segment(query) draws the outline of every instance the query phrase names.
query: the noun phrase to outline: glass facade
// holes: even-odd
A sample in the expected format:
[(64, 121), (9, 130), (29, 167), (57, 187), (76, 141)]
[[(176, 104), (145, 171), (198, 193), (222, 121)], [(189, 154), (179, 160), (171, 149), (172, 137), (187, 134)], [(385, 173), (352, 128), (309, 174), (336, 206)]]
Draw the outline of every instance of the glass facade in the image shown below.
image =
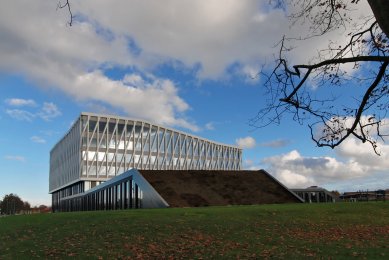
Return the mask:
[(195, 137), (169, 129), (152, 125), (141, 121), (125, 120), (117, 118), (111, 118), (91, 116), (82, 116), (81, 172), (81, 176), (86, 177), (107, 178), (121, 173), (131, 168), (144, 169), (169, 169), (173, 170), (182, 169), (205, 169), (236, 170), (240, 168), (241, 152), (238, 148), (214, 143)]
[(143, 191), (139, 187), (131, 178), (127, 178), (111, 185), (89, 193), (84, 195), (65, 197), (61, 200), (53, 201), (52, 207), (54, 212), (78, 211), (93, 210), (110, 210), (121, 209), (142, 208)]
[(80, 181), (97, 182), (105, 181), (132, 168), (156, 170), (241, 170), (242, 150), (238, 147), (221, 144), (175, 130), (142, 121), (113, 116), (107, 116), (89, 113), (82, 113), (66, 135), (57, 143), (50, 153), (50, 172), (49, 189), (52, 194), (65, 190), (71, 185)]

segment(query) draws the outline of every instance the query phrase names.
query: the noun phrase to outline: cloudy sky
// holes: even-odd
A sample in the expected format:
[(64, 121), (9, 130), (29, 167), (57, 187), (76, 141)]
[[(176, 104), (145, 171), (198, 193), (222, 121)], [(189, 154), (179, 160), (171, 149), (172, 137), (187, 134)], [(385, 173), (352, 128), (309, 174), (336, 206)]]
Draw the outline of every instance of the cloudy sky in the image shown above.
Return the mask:
[[(51, 203), (48, 193), (49, 153), (54, 144), (64, 135), (81, 111), (123, 115), (146, 120), (192, 133), (219, 142), (238, 145), (244, 148), (244, 169), (266, 169), (288, 187), (322, 186), (330, 190), (349, 190), (389, 188), (389, 148), (384, 144), (380, 145), (381, 157), (374, 155), (370, 147), (351, 139), (335, 150), (317, 148), (310, 139), (308, 129), (287, 118), (280, 124), (257, 129), (247, 124), (264, 104), (263, 81), (258, 73), (262, 67), (270, 65), (277, 50), (274, 46), (284, 34), (290, 36), (303, 35), (307, 26), (299, 24), (292, 26), (284, 10), (274, 9), (264, 0), (216, 0), (200, 1), (186, 0), (144, 1), (112, 0), (72, 0), (73, 25), (69, 26), (69, 12), (57, 8), (58, 1), (40, 0), (12, 0), (1, 4), (0, 15), (0, 197), (12, 192), (35, 205)], [(315, 38), (299, 44), (290, 57), (294, 62), (303, 62), (327, 44), (327, 38)], [(356, 17), (370, 8), (363, 3), (351, 14)], [(329, 37), (343, 41), (344, 32), (334, 32)]]

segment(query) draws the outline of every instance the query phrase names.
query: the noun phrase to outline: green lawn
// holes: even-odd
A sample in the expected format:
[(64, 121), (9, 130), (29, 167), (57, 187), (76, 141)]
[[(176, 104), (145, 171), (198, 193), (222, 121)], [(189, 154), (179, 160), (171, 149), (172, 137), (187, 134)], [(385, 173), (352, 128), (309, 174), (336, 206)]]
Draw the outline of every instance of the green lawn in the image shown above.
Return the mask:
[(352, 257), (374, 259), (389, 259), (389, 202), (365, 203), (303, 204), (246, 206), (137, 210), (44, 214), (4, 217), (0, 218), (0, 259), (20, 259), (36, 257), (51, 258), (64, 258), (68, 257), (104, 259), (121, 258), (221, 258), (225, 257), (236, 258), (293, 258), (298, 259), (310, 257), (344, 259)]

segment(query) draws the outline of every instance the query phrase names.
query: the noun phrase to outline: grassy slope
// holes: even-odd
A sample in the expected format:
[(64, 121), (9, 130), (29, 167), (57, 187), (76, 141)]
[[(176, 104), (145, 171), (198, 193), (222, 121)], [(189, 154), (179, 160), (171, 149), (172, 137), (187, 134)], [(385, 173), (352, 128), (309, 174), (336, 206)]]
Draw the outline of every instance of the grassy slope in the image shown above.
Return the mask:
[(88, 212), (32, 215), (28, 216), (14, 216), (0, 218), (0, 259), (29, 258), (38, 256), (47, 258), (80, 257), (106, 258), (133, 257), (167, 258), (171, 256), (179, 258), (217, 258), (221, 257), (264, 258), (270, 257), (283, 258), (321, 257), (346, 258), (353, 256), (364, 258), (389, 258), (389, 203), (374, 203), (299, 204), (197, 208), (185, 208), (96, 212)]

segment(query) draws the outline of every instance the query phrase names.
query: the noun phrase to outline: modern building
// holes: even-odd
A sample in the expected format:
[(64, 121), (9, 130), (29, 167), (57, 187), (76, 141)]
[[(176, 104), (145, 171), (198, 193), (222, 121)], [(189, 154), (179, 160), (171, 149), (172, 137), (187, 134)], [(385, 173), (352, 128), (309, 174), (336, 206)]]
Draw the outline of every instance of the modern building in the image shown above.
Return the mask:
[(133, 168), (141, 170), (225, 170), (237, 171), (241, 169), (242, 159), (242, 150), (238, 147), (214, 142), (186, 133), (147, 122), (142, 120), (138, 120), (122, 117), (89, 113), (81, 113), (80, 117), (74, 123), (66, 134), (54, 147), (50, 153), (49, 191), (52, 195), (52, 207), (55, 212), (60, 206), (61, 202), (77, 194), (81, 194), (100, 184)]
[(355, 202), (360, 201), (384, 201), (389, 200), (389, 189), (385, 190), (380, 189), (382, 190), (368, 191), (369, 190), (362, 191), (362, 190), (354, 192), (345, 192), (339, 196), (339, 199), (343, 201)]
[(70, 196), (62, 199), (57, 211), (107, 210), (139, 208), (193, 207), (206, 206), (243, 205), (285, 203), (302, 203), (302, 199), (292, 192), (264, 170), (255, 171), (243, 170), (236, 171), (208, 170), (143, 170), (131, 169), (83, 193)]
[(306, 203), (315, 203), (332, 202), (336, 202), (337, 199), (338, 201), (338, 197), (334, 194), (323, 188), (316, 186), (312, 186), (307, 188), (293, 189), (289, 189), (296, 194)]

